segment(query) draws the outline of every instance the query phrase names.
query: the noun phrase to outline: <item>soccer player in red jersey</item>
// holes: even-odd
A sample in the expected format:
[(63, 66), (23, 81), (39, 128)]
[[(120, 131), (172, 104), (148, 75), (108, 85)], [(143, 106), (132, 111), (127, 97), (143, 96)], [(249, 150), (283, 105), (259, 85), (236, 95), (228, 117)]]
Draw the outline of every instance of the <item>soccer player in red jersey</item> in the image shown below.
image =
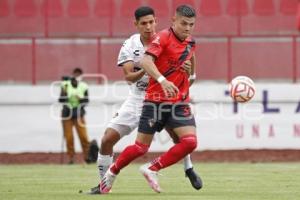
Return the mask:
[(138, 128), (138, 133), (135, 144), (126, 147), (109, 169), (104, 176), (100, 184), (101, 193), (108, 193), (111, 189), (114, 181), (119, 171), (135, 159), (145, 154), (148, 150), (152, 141), (155, 132), (160, 131), (165, 127), (172, 130), (179, 137), (179, 142), (172, 147), (165, 153), (148, 164), (142, 166), (140, 170), (153, 190), (157, 192), (161, 192), (157, 176), (158, 171), (171, 165), (177, 162), (190, 153), (197, 147), (196, 128), (194, 117), (190, 110), (189, 101), (189, 80), (188, 74), (181, 68), (184, 62), (191, 59), (195, 51), (195, 41), (192, 39), (191, 34), (194, 28), (196, 15), (194, 9), (186, 5), (182, 5), (177, 7), (175, 16), (173, 18), (173, 26), (156, 34), (146, 50), (144, 58), (140, 61), (140, 65), (150, 77), (149, 84), (146, 93), (145, 100)]

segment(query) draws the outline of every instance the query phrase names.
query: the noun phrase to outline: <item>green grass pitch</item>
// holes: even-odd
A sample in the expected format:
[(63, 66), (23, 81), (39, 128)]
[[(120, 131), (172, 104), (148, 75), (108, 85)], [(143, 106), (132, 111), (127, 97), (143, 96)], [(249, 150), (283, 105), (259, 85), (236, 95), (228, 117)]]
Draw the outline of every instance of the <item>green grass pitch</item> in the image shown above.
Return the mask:
[(139, 164), (133, 164), (124, 169), (118, 177), (113, 188), (112, 193), (105, 195), (87, 195), (79, 192), (80, 190), (87, 191), (93, 186), (97, 185), (98, 173), (95, 165), (74, 165), (70, 166), (66, 165), (0, 165), (0, 200), (53, 200), (102, 199), (123, 200), (127, 199), (134, 200), (154, 200), (158, 199), (191, 200), (195, 199), (200, 200), (300, 200), (300, 163), (201, 163), (195, 165), (195, 169), (200, 173), (204, 183), (204, 187), (199, 191), (194, 190), (183, 173), (182, 165), (178, 164), (161, 171), (160, 183), (164, 193), (157, 194), (152, 191), (138, 171)]

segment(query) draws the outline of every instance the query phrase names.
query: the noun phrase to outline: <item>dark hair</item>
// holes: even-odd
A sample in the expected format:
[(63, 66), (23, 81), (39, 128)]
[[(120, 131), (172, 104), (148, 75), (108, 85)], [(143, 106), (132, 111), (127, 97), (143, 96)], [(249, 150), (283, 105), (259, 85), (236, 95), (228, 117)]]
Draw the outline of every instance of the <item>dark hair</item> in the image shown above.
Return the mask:
[(138, 21), (140, 18), (148, 15), (152, 15), (155, 16), (155, 14), (154, 10), (150, 7), (146, 6), (144, 6), (137, 8), (135, 11), (134, 16), (135, 14), (135, 19)]
[(187, 17), (189, 18), (196, 17), (196, 13), (194, 9), (195, 8), (190, 7), (192, 6), (186, 5), (181, 5), (177, 7), (176, 10), (176, 14), (177, 14), (181, 16)]
[(76, 68), (73, 70), (73, 74), (83, 74), (83, 70), (80, 68)]

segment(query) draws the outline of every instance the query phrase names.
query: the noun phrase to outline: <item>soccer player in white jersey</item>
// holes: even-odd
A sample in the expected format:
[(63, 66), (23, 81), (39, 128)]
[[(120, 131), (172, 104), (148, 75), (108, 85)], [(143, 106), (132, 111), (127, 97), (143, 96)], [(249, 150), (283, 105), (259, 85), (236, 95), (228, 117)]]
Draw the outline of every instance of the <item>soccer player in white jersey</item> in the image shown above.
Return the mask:
[[(100, 178), (101, 180), (112, 163), (113, 161), (113, 147), (122, 137), (131, 133), (135, 129), (136, 129), (139, 123), (139, 119), (141, 115), (143, 103), (145, 95), (145, 90), (148, 84), (148, 76), (139, 66), (139, 62), (144, 55), (145, 49), (150, 41), (155, 32), (156, 23), (154, 11), (151, 7), (140, 7), (135, 12), (135, 25), (139, 33), (133, 35), (125, 41), (119, 53), (118, 60), (118, 66), (122, 67), (124, 72), (125, 78), (130, 84), (130, 91), (129, 95), (116, 114), (114, 118), (112, 118), (108, 125), (103, 137), (102, 137), (100, 149), (98, 156), (98, 165)], [(189, 155), (184, 158), (184, 168), (186, 176), (188, 177), (193, 187), (198, 190), (202, 187), (202, 182), (199, 176), (194, 172), (192, 163)], [(194, 57), (191, 62), (185, 63), (184, 69), (189, 72), (194, 73), (194, 67), (192, 63), (194, 63)], [(100, 194), (99, 186), (91, 188), (91, 194)], [(167, 127), (165, 127), (175, 143), (177, 138), (175, 136)], [(192, 75), (191, 83), (196, 78)]]

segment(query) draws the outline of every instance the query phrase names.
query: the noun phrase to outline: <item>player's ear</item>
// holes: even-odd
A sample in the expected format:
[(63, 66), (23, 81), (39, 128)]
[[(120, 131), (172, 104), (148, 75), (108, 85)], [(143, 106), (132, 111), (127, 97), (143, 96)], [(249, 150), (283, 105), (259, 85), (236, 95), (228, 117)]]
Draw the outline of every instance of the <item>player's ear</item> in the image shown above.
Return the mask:
[(174, 15), (172, 18), (172, 23), (174, 26), (174, 24), (176, 20), (176, 16)]
[(138, 23), (138, 21), (136, 20), (134, 20), (134, 26), (137, 27)]

